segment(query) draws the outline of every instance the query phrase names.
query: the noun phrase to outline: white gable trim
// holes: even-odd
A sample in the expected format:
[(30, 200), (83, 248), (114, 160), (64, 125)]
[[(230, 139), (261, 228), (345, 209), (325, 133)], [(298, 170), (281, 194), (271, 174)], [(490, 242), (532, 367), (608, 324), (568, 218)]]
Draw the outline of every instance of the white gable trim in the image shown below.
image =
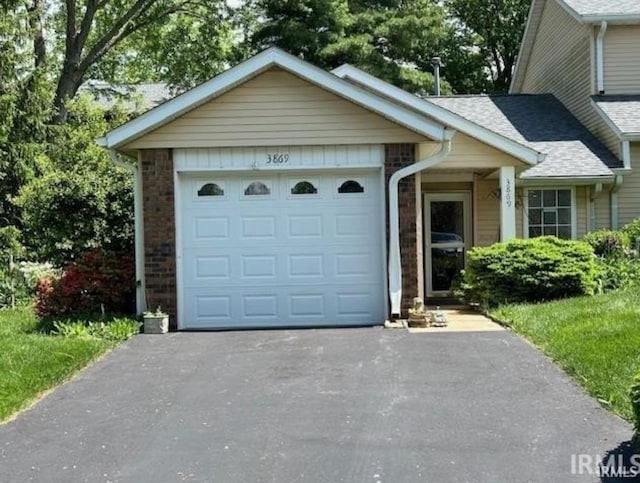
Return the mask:
[(198, 86), (107, 133), (105, 137), (98, 140), (98, 144), (111, 148), (117, 148), (175, 119), (185, 113), (272, 67), (277, 66), (324, 89), (376, 113), (413, 131), (424, 135), (436, 141), (443, 141), (446, 135), (444, 126), (412, 111), (380, 97), (276, 48), (270, 48)]
[(425, 99), (418, 97), (347, 64), (346, 64), (331, 71), (339, 77), (350, 79), (380, 94), (393, 99), (408, 106), (454, 129), (464, 133), (529, 164), (534, 165), (544, 160), (546, 155), (526, 146), (485, 128)]

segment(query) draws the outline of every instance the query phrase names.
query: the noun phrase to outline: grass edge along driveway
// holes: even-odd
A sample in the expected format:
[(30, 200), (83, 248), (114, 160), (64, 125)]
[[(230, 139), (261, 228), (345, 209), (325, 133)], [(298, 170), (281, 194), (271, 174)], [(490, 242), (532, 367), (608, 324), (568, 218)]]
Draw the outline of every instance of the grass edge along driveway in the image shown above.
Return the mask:
[(45, 392), (67, 380), (78, 371), (116, 345), (115, 342), (95, 337), (67, 337), (39, 332), (37, 320), (31, 307), (25, 307), (0, 310), (0, 424), (9, 420), (18, 412), (27, 408)]
[(633, 418), (629, 395), (629, 390), (634, 376), (640, 368), (640, 307), (637, 289), (604, 293), (591, 297), (579, 297), (544, 303), (508, 305), (491, 310), (489, 314), (521, 334), (540, 349), (580, 383), (592, 397), (596, 398), (603, 406), (630, 422)]

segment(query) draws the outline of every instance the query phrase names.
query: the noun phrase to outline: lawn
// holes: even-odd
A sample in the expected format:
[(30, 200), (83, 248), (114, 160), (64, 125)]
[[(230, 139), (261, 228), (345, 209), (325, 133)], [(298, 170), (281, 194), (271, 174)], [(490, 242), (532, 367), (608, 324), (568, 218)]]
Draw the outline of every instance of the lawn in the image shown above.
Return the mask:
[(78, 370), (113, 346), (114, 342), (95, 337), (65, 337), (38, 332), (37, 321), (30, 306), (8, 310), (0, 310), (0, 421), (4, 420), (17, 411), (26, 407), (45, 391), (54, 387), (68, 378)]
[(640, 298), (637, 290), (619, 292), (611, 292), (591, 297), (583, 297), (539, 304), (510, 305), (493, 310), (490, 315), (512, 327), (554, 360), (566, 371), (580, 382), (591, 395), (616, 414), (628, 420), (633, 420), (629, 396), (629, 390), (634, 375), (640, 368)]

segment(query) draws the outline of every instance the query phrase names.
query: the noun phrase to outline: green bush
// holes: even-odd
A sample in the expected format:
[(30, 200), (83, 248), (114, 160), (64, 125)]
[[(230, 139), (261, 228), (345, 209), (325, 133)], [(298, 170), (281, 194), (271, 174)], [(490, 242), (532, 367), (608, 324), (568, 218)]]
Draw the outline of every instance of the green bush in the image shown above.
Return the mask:
[(634, 382), (631, 389), (630, 395), (634, 417), (635, 429), (635, 442), (640, 450), (640, 370), (635, 377)]
[(597, 270), (592, 248), (586, 243), (578, 241), (562, 240), (555, 237), (541, 237), (527, 240), (516, 239), (486, 247), (476, 247), (469, 251), (460, 291), (456, 294), (467, 301), (489, 306), (498, 304), (548, 300), (588, 294), (593, 294), (596, 287)]
[(625, 257), (630, 247), (628, 235), (620, 231), (608, 230), (602, 230), (591, 232), (584, 236), (584, 241), (590, 245), (597, 256), (608, 258), (620, 258)]
[(627, 256), (625, 257), (615, 257), (609, 258), (601, 257), (597, 257), (596, 261), (598, 269), (598, 291), (601, 292), (636, 287), (640, 287), (640, 259), (636, 256)]
[(621, 230), (628, 238), (630, 243), (631, 248), (635, 250), (640, 250), (640, 218), (637, 218), (623, 227)]

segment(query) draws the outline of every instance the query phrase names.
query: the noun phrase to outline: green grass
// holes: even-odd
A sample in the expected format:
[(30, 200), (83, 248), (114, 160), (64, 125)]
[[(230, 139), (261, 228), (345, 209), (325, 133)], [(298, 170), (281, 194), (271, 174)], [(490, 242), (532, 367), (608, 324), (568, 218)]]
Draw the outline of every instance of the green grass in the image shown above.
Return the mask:
[(69, 377), (115, 344), (96, 338), (72, 338), (46, 334), (38, 331), (38, 323), (30, 307), (21, 307), (10, 310), (0, 310), (0, 421), (4, 420), (16, 412), (26, 407), (45, 391), (54, 387)]
[(589, 393), (603, 405), (627, 420), (633, 420), (629, 391), (635, 374), (640, 368), (640, 306), (638, 289), (606, 293), (592, 297), (581, 297), (546, 303), (504, 306), (489, 312), (493, 317), (504, 322), (537, 346), (584, 386)]

